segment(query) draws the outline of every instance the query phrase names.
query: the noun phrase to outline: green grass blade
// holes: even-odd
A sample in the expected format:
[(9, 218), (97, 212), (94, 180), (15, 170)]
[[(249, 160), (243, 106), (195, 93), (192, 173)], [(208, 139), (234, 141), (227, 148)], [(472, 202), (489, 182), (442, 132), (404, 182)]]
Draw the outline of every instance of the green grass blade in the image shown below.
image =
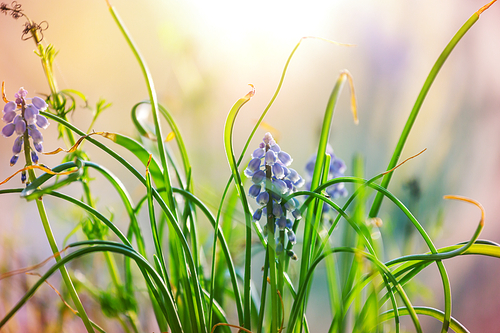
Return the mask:
[[(298, 318), (300, 314), (301, 304), (306, 294), (307, 287), (310, 282), (314, 270), (319, 263), (327, 256), (336, 253), (354, 253), (355, 255), (359, 255), (371, 261), (380, 273), (386, 276), (391, 284), (393, 285), (406, 306), (414, 324), (416, 331), (422, 333), (420, 323), (411, 303), (403, 289), (387, 267), (375, 257), (375, 256), (355, 248), (343, 247), (332, 248), (329, 252), (324, 252), (321, 256), (312, 262), (311, 266), (306, 275), (305, 283), (299, 287), (297, 294), (292, 307), (288, 328), (293, 331)], [(385, 286), (390, 289), (390, 284)]]
[(228, 269), (232, 284), (233, 288), (233, 292), (235, 297), (236, 308), (238, 316), (240, 323), (242, 322), (244, 317), (242, 303), (237, 281), (237, 277), (235, 267), (226, 241), (224, 235), (217, 224), (215, 217), (211, 213), (206, 205), (200, 200), (190, 192), (177, 188), (173, 188), (174, 193), (178, 193), (182, 195), (189, 201), (195, 204), (203, 212), (210, 222), (214, 228), (218, 227), (219, 231), (217, 232), (217, 236), (221, 246)]
[[(317, 153), (317, 157), (311, 182), (311, 189), (315, 189), (320, 185), (322, 172), (325, 160), (326, 149), (328, 142), (333, 116), (335, 106), (343, 86), (347, 78), (347, 74), (341, 74), (337, 80), (329, 99), (322, 124), (322, 128), (319, 141)], [(305, 223), (304, 228), (304, 234), (302, 251), (299, 286), (301, 285), (309, 268), (309, 266), (315, 242), (315, 238), (317, 226), (311, 223)], [(314, 221), (314, 209), (308, 209), (305, 221)], [(314, 206), (317, 201), (313, 201), (312, 203)]]
[[(437, 75), (450, 54), (461, 39), (479, 18), (479, 13), (474, 13), (463, 25), (456, 33), (437, 59), (425, 81), (405, 125), (394, 152), (387, 168), (389, 170), (395, 167), (398, 161), (410, 132), (428, 92)], [(377, 193), (376, 197), (372, 205), (369, 215), (371, 217), (377, 216), (382, 202), (383, 196), (381, 193)], [(381, 184), (382, 187), (387, 188), (392, 177), (392, 173), (388, 173), (384, 177)]]
[[(227, 158), (232, 174), (235, 185), (243, 207), (245, 217), (246, 225), (245, 261), (244, 293), (244, 327), (249, 330), (251, 329), (251, 267), (252, 223), (249, 208), (249, 206), (243, 186), (234, 153), (233, 145), (232, 141), (233, 137), (233, 130), (236, 117), (241, 107), (251, 99), (255, 92), (255, 90), (252, 85), (252, 91), (241, 98), (234, 104), (229, 113), (226, 120), (224, 132), (224, 144)], [(218, 224), (215, 228), (215, 233), (218, 234)], [(215, 247), (216, 242), (214, 242)]]
[[(424, 315), (432, 317), (442, 322), (446, 321), (445, 320), (445, 316), (444, 312), (440, 311), (440, 310), (428, 307), (419, 306), (415, 306), (414, 309), (416, 313), (420, 315)], [(461, 333), (469, 333), (469, 331), (459, 322), (454, 318), (452, 316), (450, 319), (450, 327), (454, 332)], [(386, 321), (392, 319), (394, 315), (394, 311), (389, 311), (381, 314), (380, 322)], [(409, 313), (406, 308), (398, 308), (400, 315), (408, 315)]]
[(167, 160), (164, 147), (164, 141), (161, 129), (158, 111), (158, 106), (157, 97), (152, 77), (147, 67), (145, 62), (128, 32), (113, 6), (109, 6), (110, 12), (115, 22), (122, 33), (126, 41), (138, 62), (145, 80), (152, 110), (153, 119), (155, 127), (155, 133), (157, 140), (158, 152), (160, 156), (161, 163), (163, 170), (163, 175), (164, 185), (167, 189), (167, 204), (170, 209), (174, 211), (174, 199), (171, 190), (170, 178), (168, 170)]
[(75, 243), (68, 245), (71, 247), (81, 246), (83, 244), (99, 244), (80, 249), (68, 254), (58, 262), (47, 270), (47, 272), (43, 275), (14, 307), (0, 322), (0, 328), (17, 312), (36, 291), (59, 267), (81, 256), (95, 252), (101, 252), (108, 251), (125, 255), (130, 257), (150, 275), (153, 279), (158, 289), (162, 294), (162, 299), (166, 300), (165, 304), (167, 311), (167, 319), (173, 332), (183, 332), (180, 322), (176, 313), (174, 304), (171, 298), (169, 298), (168, 292), (160, 277), (154, 268), (150, 266), (148, 262), (134, 250), (129, 246), (117, 243), (106, 241), (88, 241), (84, 242)]
[[(160, 206), (162, 210), (167, 217), (179, 242), (182, 249), (183, 261), (187, 266), (191, 272), (196, 272), (197, 268), (194, 263), (192, 254), (188, 244), (179, 225), (175, 216), (170, 209), (161, 195), (153, 188), (153, 196)], [(92, 137), (87, 137), (85, 139), (104, 151), (119, 162), (128, 170), (146, 187), (146, 178), (139, 172), (125, 159), (108, 147)], [(190, 277), (192, 280), (192, 286), (195, 290), (195, 295), (198, 312), (203, 319), (202, 322), (205, 322), (202, 303), (201, 290), (199, 279), (197, 274), (191, 274)], [(73, 125), (59, 117), (46, 112), (40, 111), (40, 114), (61, 124), (81, 136), (85, 136), (85, 133)], [(119, 140), (122, 136), (111, 133), (107, 133), (106, 138), (113, 140)], [(187, 270), (184, 266), (180, 266), (184, 269), (185, 276), (188, 276)]]

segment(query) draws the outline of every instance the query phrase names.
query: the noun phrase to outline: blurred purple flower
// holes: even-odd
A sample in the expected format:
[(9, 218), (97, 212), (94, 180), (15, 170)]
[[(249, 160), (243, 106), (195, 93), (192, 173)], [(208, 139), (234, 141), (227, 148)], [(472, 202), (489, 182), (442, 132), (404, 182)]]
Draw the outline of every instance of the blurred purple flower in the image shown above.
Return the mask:
[[(328, 143), (326, 153), (331, 156), (329, 169), (328, 180), (331, 180), (338, 177), (343, 177), (346, 169), (346, 166), (342, 159), (336, 157), (333, 151), (333, 149)], [(348, 192), (343, 183), (337, 183), (326, 188), (327, 193), (331, 199), (336, 199), (342, 197), (347, 197)], [(309, 191), (311, 188), (311, 181), (313, 174), (316, 162), (316, 156), (313, 156), (306, 165), (305, 169), (309, 180), (306, 183), (306, 187)], [(323, 205), (323, 212), (327, 212), (331, 208), (327, 205)]]

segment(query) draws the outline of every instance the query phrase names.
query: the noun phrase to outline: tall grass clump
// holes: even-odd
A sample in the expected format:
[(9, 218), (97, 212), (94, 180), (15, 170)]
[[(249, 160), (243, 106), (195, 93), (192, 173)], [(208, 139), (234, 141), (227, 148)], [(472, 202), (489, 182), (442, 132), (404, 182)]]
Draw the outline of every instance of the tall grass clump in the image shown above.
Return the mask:
[[(326, 275), (329, 309), (324, 309), (325, 332), (403, 332), (402, 318), (407, 316), (414, 332), (422, 332), (421, 317), (430, 316), (441, 322), (441, 331), (469, 332), (452, 314), (452, 295), (450, 281), (445, 265), (447, 259), (470, 254), (500, 258), (500, 248), (497, 243), (478, 239), (485, 222), (483, 208), (479, 202), (462, 196), (448, 195), (444, 198), (474, 204), (481, 214), (475, 232), (467, 242), (438, 248), (425, 229), (403, 202), (389, 190), (391, 176), (418, 154), (402, 159), (406, 141), (432, 83), (451, 52), (493, 0), (471, 16), (450, 41), (434, 64), (420, 92), (385, 171), (368, 179), (364, 179), (363, 156), (356, 155), (351, 166), (334, 154), (329, 142), (335, 107), (344, 86), (348, 84), (354, 123), (358, 122), (354, 79), (348, 70), (341, 71), (330, 94), (313, 156), (305, 168), (292, 160), (286, 138), (278, 141), (272, 130), (262, 135), (259, 130), (281, 88), (292, 57), (305, 38), (345, 46), (350, 46), (315, 37), (304, 37), (297, 44), (287, 60), (275, 93), (250, 133), (244, 134), (237, 130), (237, 118), (240, 111), (256, 92), (254, 85), (229, 110), (222, 134), (227, 163), (227, 182), (215, 208), (195, 191), (192, 167), (182, 132), (166, 106), (159, 104), (151, 73), (115, 8), (108, 3), (109, 11), (141, 70), (148, 97), (131, 108), (131, 117), (138, 134), (137, 139), (102, 129), (94, 131), (94, 122), (111, 104), (99, 99), (94, 108), (90, 127), (82, 130), (70, 117), (81, 100), (87, 103), (85, 95), (75, 90), (59, 90), (53, 68), (57, 50), (43, 41), (48, 23), (32, 21), (18, 2), (0, 5), (1, 13), (26, 21), (22, 38), (34, 40), (49, 88), (45, 95), (35, 97), (23, 88), (12, 94), (9, 82), (2, 83), (4, 137), (15, 137), (9, 163), (16, 170), (2, 182), (1, 195), (14, 194), (27, 201), (26, 205), (35, 205), (53, 256), (40, 264), (0, 274), (3, 285), (25, 273), (50, 265), (18, 302), (0, 314), (0, 329), (9, 329), (9, 321), (53, 274), (61, 274), (64, 306), (81, 319), (81, 330), (104, 333), (107, 320), (117, 322), (123, 332), (142, 332), (148, 317), (153, 315), (160, 332), (167, 332), (310, 332), (307, 309), (315, 303), (316, 290), (312, 284), (318, 265), (325, 267)], [(377, 235), (383, 234), (386, 243), (394, 236), (386, 230), (378, 212), (384, 199), (407, 217), (409, 225), (427, 246), (426, 252), (393, 257)], [(50, 221), (51, 215), (44, 202), (50, 196), (84, 210), (85, 219), (73, 222), (78, 241), (62, 245), (54, 235)], [(443, 309), (413, 304), (417, 294), (407, 287), (423, 269), (434, 264), (438, 269), (444, 302)], [(84, 145), (93, 145), (121, 165), (140, 185), (142, 196), (136, 203), (120, 178), (98, 161), (91, 159), (84, 149)], [(127, 220), (117, 223), (108, 211), (101, 211), (97, 206), (99, 184), (93, 178), (98, 174), (118, 194)], [(96, 287), (90, 277), (70, 269), (71, 265), (99, 254), (103, 257), (106, 270), (98, 273), (110, 282), (109, 288)], [(64, 148), (48, 149), (44, 144), (44, 130), (55, 125)], [(59, 165), (43, 165), (43, 156), (58, 154), (63, 156)], [(152, 124), (146, 124), (137, 111), (145, 105), (151, 109)], [(243, 228), (235, 228), (232, 222), (240, 213), (244, 220)], [(70, 184), (80, 192), (76, 197), (64, 192)], [(82, 301), (82, 294), (95, 300), (90, 307)], [(234, 145), (236, 137), (245, 139), (243, 147)], [(131, 160), (114, 151), (126, 151)], [(342, 206), (338, 198), (345, 198)]]

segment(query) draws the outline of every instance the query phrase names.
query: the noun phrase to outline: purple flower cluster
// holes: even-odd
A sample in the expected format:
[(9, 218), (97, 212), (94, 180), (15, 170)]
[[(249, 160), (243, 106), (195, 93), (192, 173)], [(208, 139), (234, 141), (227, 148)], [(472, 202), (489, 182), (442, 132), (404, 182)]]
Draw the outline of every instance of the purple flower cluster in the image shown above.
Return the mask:
[[(327, 147), (326, 152), (331, 157), (330, 162), (328, 178), (326, 179), (330, 180), (339, 177), (343, 177), (346, 169), (346, 166), (342, 159), (336, 157), (333, 151), (333, 149), (328, 143)], [(342, 197), (346, 197), (348, 193), (343, 183), (338, 183), (328, 187), (326, 191), (330, 198), (335, 199)], [(306, 172), (309, 177), (307, 178), (312, 179), (313, 174), (316, 162), (316, 156), (313, 156), (306, 165)], [(310, 190), (311, 184), (311, 180), (306, 182), (306, 188)], [(323, 212), (329, 211), (329, 206), (324, 204), (323, 208)]]
[(17, 161), (24, 146), (25, 135), (26, 131), (28, 138), (31, 137), (33, 144), (33, 149), (29, 145), (31, 152), (31, 159), (34, 164), (38, 163), (38, 156), (36, 152), (42, 153), (43, 149), (43, 137), (38, 128), (46, 129), (49, 125), (47, 118), (38, 113), (45, 110), (48, 106), (44, 100), (38, 97), (33, 97), (30, 104), (26, 104), (26, 97), (28, 92), (22, 88), (15, 95), (16, 100), (8, 102), (3, 109), (3, 120), (6, 124), (2, 129), (2, 136), (9, 137), (16, 133), (17, 137), (12, 148), (13, 156), (9, 162), (12, 167)]
[[(253, 184), (249, 190), (249, 196), (256, 199), (259, 207), (253, 214), (254, 222), (260, 221), (263, 213), (267, 214), (268, 201), (272, 199), (272, 211), (271, 213), (275, 220), (275, 227), (287, 231), (288, 239), (293, 245), (296, 241), (296, 237), (292, 230), (292, 220), (286, 217), (288, 212), (296, 219), (301, 219), (301, 214), (298, 205), (298, 201), (294, 198), (283, 203), (282, 198), (294, 192), (305, 183), (304, 179), (293, 169), (289, 167), (293, 160), (289, 154), (281, 150), (279, 146), (274, 140), (270, 133), (266, 133), (263, 140), (257, 149), (252, 154), (252, 159), (244, 172), (247, 177), (251, 178)], [(283, 244), (277, 244), (282, 248)]]

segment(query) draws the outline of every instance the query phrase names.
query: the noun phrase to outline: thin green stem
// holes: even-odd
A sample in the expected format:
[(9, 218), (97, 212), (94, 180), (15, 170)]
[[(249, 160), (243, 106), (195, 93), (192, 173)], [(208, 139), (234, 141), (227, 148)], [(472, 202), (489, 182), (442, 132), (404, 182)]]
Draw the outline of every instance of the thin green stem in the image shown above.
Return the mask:
[[(267, 226), (268, 244), (267, 249), (269, 265), (269, 279), (271, 296), (271, 312), (272, 316), (271, 321), (271, 327), (270, 332), (273, 333), (277, 332), (279, 321), (278, 323), (279, 315), (278, 303), (277, 286), (276, 258), (275, 243), (275, 218), (273, 214), (273, 205), (274, 201), (272, 196), (271, 185), (271, 166), (266, 164), (266, 190), (269, 195), (269, 200), (267, 204)], [(270, 146), (266, 144), (266, 153)]]
[[(88, 332), (94, 332), (91, 322), (87, 315), (79, 297), (77, 293), (67, 270), (63, 264), (59, 269), (61, 273), (64, 282), (67, 288), (79, 314)], [(57, 255), (56, 255), (59, 251), (57, 244), (50, 225), (42, 199), (37, 199), (36, 201), (37, 207), (42, 223), (45, 232), (50, 246), (55, 258), (58, 263), (62, 259)]]
[[(394, 168), (397, 164), (412, 127), (416, 119), (429, 90), (437, 75), (452, 51), (461, 39), (479, 18), (479, 13), (474, 13), (464, 24), (453, 37), (437, 59), (425, 81), (405, 125), (388, 166), (387, 170)], [(371, 218), (377, 216), (383, 199), (383, 193), (377, 193), (371, 208), (369, 215)], [(388, 173), (384, 177), (381, 184), (382, 187), (387, 188), (392, 177), (392, 173)]]
[[(94, 332), (92, 324), (85, 311), (73, 284), (68, 272), (64, 266), (60, 266), (60, 271), (66, 286), (85, 326), (88, 332)], [(36, 200), (37, 209), (48, 241), (56, 261), (60, 261), (59, 250), (49, 222), (49, 220), (41, 197)], [(30, 147), (28, 131), (24, 131), (24, 154), (27, 167), (32, 165), (31, 154), (31, 147)], [(28, 169), (28, 181), (32, 182), (37, 178), (33, 169)], [(22, 104), (22, 115), (24, 118), (25, 107), (25, 103), (23, 99)]]

